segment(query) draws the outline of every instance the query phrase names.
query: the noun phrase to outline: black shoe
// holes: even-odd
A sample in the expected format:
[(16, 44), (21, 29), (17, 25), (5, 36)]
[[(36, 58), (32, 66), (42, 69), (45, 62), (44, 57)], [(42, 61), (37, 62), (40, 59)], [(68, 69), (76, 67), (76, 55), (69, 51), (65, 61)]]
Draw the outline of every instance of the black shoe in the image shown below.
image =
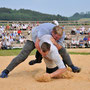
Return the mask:
[(41, 61), (35, 60), (31, 60), (29, 63), (29, 65), (33, 65), (37, 63), (41, 63)]
[(79, 73), (81, 70), (81, 68), (74, 66), (73, 65), (72, 70), (74, 73)]

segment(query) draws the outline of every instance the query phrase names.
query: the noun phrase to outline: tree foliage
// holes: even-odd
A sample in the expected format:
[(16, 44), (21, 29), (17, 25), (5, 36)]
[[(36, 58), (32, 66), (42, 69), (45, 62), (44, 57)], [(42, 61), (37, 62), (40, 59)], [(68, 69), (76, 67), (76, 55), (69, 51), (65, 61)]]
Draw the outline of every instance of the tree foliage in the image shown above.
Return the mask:
[(69, 20), (78, 20), (84, 18), (90, 18), (90, 11), (89, 11), (85, 13), (84, 12), (78, 13), (78, 12), (73, 15), (74, 16), (69, 17)]
[(59, 21), (64, 20), (68, 20), (68, 18), (66, 17), (64, 17), (58, 14), (59, 15), (56, 15), (45, 14), (38, 12), (26, 9), (20, 9), (18, 10), (14, 9), (14, 10), (7, 8), (0, 8), (0, 20), (6, 20), (13, 21), (11, 20), (18, 21), (47, 21), (58, 20)]

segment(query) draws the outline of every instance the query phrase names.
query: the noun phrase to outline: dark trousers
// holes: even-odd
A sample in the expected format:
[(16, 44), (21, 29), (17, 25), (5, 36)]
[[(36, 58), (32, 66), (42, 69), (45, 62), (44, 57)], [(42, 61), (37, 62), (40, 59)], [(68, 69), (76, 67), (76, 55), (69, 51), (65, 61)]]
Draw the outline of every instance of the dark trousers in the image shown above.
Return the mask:
[(58, 66), (54, 67), (56, 68), (47, 68), (46, 66), (46, 73), (51, 73), (55, 72), (58, 68)]
[(36, 53), (35, 57), (36, 57), (37, 62), (41, 62), (42, 60), (42, 56), (37, 49)]
[(24, 61), (26, 60), (26, 59), (29, 55), (32, 50), (35, 49), (35, 46), (33, 41), (27, 40), (22, 50), (19, 54), (19, 55), (15, 57), (7, 67), (6, 69), (10, 72), (11, 71), (18, 65)]

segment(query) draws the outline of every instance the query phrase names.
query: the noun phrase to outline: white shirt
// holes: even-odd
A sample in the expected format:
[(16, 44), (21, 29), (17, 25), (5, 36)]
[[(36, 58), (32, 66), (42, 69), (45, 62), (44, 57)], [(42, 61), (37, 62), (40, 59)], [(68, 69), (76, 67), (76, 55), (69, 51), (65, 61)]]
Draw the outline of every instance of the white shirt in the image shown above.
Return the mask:
[(6, 45), (9, 46), (11, 45), (10, 41), (6, 41)]
[(40, 48), (43, 42), (47, 42), (47, 43), (51, 44), (50, 50), (47, 56), (50, 60), (44, 59), (45, 63), (46, 63), (46, 67), (51, 68), (55, 68), (53, 67), (58, 66), (59, 70), (61, 68), (65, 68), (65, 66), (63, 62), (60, 57), (59, 52), (58, 54), (58, 50), (55, 45), (54, 46), (50, 39), (51, 37), (51, 35), (46, 35), (42, 36), (39, 44), (40, 46)]

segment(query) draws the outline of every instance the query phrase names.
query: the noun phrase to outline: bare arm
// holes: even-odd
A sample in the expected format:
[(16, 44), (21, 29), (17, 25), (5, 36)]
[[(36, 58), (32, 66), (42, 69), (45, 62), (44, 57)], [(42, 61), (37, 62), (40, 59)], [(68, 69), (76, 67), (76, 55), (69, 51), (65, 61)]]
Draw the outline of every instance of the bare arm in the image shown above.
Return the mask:
[[(51, 78), (55, 77), (59, 77), (58, 76), (63, 73), (67, 70), (65, 66), (64, 68), (60, 68), (54, 72), (50, 74), (46, 73), (47, 76), (48, 74)], [(46, 58), (44, 59), (51, 60), (50, 58), (46, 57), (47, 58), (43, 57)]]
[(51, 37), (51, 40), (52, 42), (57, 48), (59, 50), (63, 47), (57, 43), (53, 37)]
[(39, 44), (40, 41), (37, 37), (35, 44), (36, 49), (41, 53), (40, 47)]
[(59, 69), (52, 73), (50, 75), (51, 78), (56, 77), (63, 73), (68, 69), (64, 68), (63, 69)]

